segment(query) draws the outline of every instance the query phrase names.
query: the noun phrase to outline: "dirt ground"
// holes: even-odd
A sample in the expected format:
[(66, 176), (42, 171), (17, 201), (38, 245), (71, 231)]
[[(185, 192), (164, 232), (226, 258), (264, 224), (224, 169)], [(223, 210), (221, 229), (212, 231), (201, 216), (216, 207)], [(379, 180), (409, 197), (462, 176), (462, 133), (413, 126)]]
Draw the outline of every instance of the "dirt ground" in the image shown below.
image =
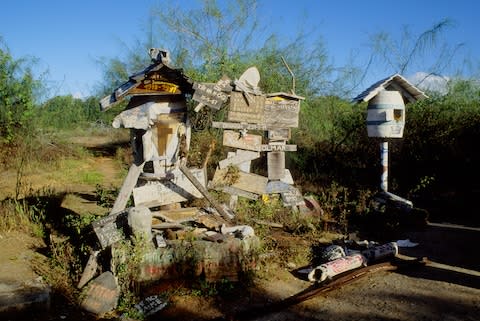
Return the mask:
[[(340, 288), (294, 305), (282, 305), (271, 308), (272, 304), (309, 288), (313, 284), (299, 278), (292, 272), (299, 267), (290, 262), (269, 266), (267, 271), (263, 271), (253, 282), (222, 296), (197, 296), (180, 292), (172, 297), (167, 307), (150, 318), (152, 320), (336, 320), (407, 320), (480, 320), (480, 259), (478, 247), (480, 243), (480, 228), (431, 223), (425, 229), (407, 231), (401, 237), (420, 244), (416, 247), (399, 249), (401, 254), (410, 257), (427, 257), (431, 263), (427, 266), (389, 272), (381, 271), (367, 276)], [(2, 233), (0, 237), (0, 282), (20, 280), (36, 277), (28, 266), (38, 247), (43, 246), (39, 240), (20, 233)], [(24, 315), (9, 316), (8, 320), (92, 320), (96, 318), (54, 299), (50, 313), (28, 313)], [(92, 161), (98, 171), (105, 171), (105, 178), (118, 184), (118, 178), (113, 173), (116, 167), (108, 155), (102, 154)], [(81, 196), (91, 194), (91, 187), (85, 187), (84, 194), (76, 186), (75, 196), (71, 196), (64, 205), (75, 211), (93, 205)], [(180, 286), (171, 283), (165, 290), (173, 291)], [(2, 188), (6, 190), (11, 185), (2, 179)], [(293, 237), (290, 242), (302, 242)]]

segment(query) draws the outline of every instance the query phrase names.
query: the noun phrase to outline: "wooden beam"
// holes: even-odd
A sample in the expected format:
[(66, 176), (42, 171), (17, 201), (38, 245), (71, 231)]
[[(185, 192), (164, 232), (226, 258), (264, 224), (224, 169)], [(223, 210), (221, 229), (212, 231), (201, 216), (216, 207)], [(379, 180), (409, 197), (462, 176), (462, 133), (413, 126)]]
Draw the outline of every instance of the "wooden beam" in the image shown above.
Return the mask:
[(110, 214), (112, 214), (123, 211), (127, 204), (134, 187), (137, 184), (139, 176), (143, 169), (144, 163), (138, 166), (134, 164), (132, 164), (126, 177), (111, 211), (110, 210)]

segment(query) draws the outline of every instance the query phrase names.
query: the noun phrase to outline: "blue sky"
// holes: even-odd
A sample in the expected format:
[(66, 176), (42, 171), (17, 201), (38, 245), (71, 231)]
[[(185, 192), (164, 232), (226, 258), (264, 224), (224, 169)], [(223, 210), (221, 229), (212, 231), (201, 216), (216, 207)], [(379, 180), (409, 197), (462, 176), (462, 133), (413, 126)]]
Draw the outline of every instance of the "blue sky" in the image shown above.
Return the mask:
[[(87, 97), (101, 80), (101, 68), (95, 61), (100, 57), (110, 57), (121, 56), (123, 48), (122, 43), (129, 45), (144, 34), (151, 8), (168, 2), (159, 0), (84, 0), (80, 1), (58, 0), (17, 0), (1, 2), (0, 10), (0, 35), (16, 59), (29, 56), (38, 58), (38, 70), (48, 70), (47, 84), (50, 89), (48, 95), (70, 94)], [(464, 70), (465, 75), (478, 74), (480, 59), (480, 0), (408, 0), (404, 1), (350, 0), (298, 0), (294, 1), (274, 0), (259, 0), (259, 14), (272, 31), (289, 37), (300, 26), (314, 35), (322, 37), (331, 60), (337, 66), (343, 66), (352, 52), (359, 64), (365, 63), (369, 37), (376, 32), (384, 31), (398, 38), (402, 26), (408, 26), (415, 36), (443, 18), (450, 18), (456, 25), (443, 34), (444, 40), (452, 45), (464, 44), (455, 63), (459, 64), (464, 57), (474, 64)], [(372, 82), (389, 75), (383, 68), (372, 68), (365, 81)], [(177, 2), (185, 6), (194, 5), (194, 0)], [(449, 72), (454, 73), (455, 65), (449, 70), (445, 70), (447, 77)], [(164, 43), (157, 46), (164, 47)]]

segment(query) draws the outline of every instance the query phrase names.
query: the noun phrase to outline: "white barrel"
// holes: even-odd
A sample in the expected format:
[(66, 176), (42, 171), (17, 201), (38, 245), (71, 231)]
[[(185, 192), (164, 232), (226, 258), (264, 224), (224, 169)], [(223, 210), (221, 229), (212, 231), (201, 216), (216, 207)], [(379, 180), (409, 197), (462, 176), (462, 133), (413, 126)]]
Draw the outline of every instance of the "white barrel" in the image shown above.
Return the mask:
[(401, 95), (398, 91), (389, 91), (383, 90), (368, 102), (367, 119), (367, 131), (369, 137), (395, 138), (399, 138), (403, 137), (403, 133), (405, 122), (405, 107), (403, 99)]

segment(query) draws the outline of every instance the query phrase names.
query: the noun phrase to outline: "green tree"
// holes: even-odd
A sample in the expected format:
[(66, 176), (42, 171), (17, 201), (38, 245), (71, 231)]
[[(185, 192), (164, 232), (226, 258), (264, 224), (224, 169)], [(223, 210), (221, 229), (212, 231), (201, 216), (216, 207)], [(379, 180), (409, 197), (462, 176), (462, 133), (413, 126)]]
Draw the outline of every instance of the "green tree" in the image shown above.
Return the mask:
[(0, 42), (0, 140), (9, 143), (14, 141), (19, 133), (24, 134), (34, 128), (30, 123), (34, 117), (35, 99), (35, 94), (41, 84), (40, 81), (34, 78), (31, 68), (33, 62), (27, 59), (16, 59), (12, 57), (8, 49), (4, 44)]

